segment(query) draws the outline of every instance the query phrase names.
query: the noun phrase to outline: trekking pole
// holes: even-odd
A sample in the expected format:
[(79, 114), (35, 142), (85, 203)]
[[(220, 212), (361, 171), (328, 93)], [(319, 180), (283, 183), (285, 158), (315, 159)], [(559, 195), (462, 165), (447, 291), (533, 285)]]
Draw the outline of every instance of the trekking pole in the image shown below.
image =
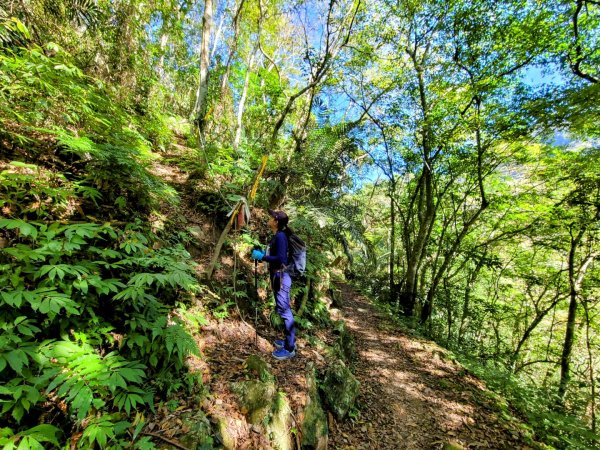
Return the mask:
[(255, 306), (255, 344), (257, 348), (258, 346), (257, 326), (258, 310), (259, 295), (258, 288), (258, 276), (257, 272), (258, 266), (258, 260), (254, 260), (254, 270), (255, 288), (256, 294), (257, 296)]

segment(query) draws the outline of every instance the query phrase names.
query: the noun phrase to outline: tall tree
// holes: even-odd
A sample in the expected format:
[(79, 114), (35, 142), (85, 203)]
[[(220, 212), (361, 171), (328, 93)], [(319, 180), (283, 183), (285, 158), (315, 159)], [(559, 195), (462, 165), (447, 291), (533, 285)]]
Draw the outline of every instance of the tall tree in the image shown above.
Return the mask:
[(200, 49), (200, 66), (198, 86), (196, 93), (196, 101), (192, 112), (193, 121), (197, 128), (198, 139), (199, 145), (204, 145), (205, 139), (204, 132), (205, 134), (207, 106), (209, 76), (210, 54), (210, 42), (213, 24), (213, 0), (205, 0), (202, 22), (202, 39)]

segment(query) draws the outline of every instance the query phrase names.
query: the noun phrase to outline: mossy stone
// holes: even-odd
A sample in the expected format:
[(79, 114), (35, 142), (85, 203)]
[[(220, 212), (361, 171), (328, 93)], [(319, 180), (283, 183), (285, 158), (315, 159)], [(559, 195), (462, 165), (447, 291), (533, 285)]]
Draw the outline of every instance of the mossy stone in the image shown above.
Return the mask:
[(334, 360), (326, 370), (323, 382), (322, 389), (325, 400), (328, 406), (338, 419), (343, 419), (354, 404), (359, 393), (360, 384), (342, 360)]
[(211, 430), (211, 425), (205, 414), (201, 411), (187, 413), (181, 416), (181, 419), (183, 424), (182, 428), (188, 430), (180, 439), (181, 442), (187, 449), (194, 450), (202, 448), (211, 448), (213, 441)]
[(336, 308), (342, 308), (344, 305), (344, 298), (343, 298), (341, 290), (338, 289), (334, 287), (331, 287), (329, 291), (330, 297), (331, 295), (332, 305)]
[(247, 369), (257, 375), (260, 381), (265, 382), (273, 381), (274, 378), (270, 371), (270, 366), (260, 356), (256, 355), (250, 355), (246, 360), (246, 365)]
[(220, 439), (222, 444), (222, 447), (226, 450), (234, 450), (236, 447), (236, 443), (235, 439), (229, 431), (227, 420), (224, 418), (220, 418), (217, 425)]
[(445, 442), (443, 446), (443, 450), (465, 450), (465, 447), (458, 443), (453, 441), (449, 441), (451, 442)]
[(274, 448), (281, 450), (292, 450), (292, 437), (290, 432), (292, 415), (291, 408), (285, 394), (276, 390), (275, 377), (271, 374), (269, 365), (259, 355), (250, 355), (245, 362), (249, 374), (254, 374), (258, 379), (232, 383), (232, 391), (238, 395), (242, 411), (246, 414), (248, 422), (254, 425), (258, 425), (263, 428)]
[(232, 390), (239, 396), (241, 409), (247, 413), (248, 421), (252, 424), (260, 424), (265, 422), (270, 413), (273, 400), (276, 393), (276, 389), (274, 381), (264, 382), (256, 380), (247, 381), (232, 383)]
[(334, 327), (334, 331), (338, 336), (335, 344), (334, 349), (345, 362), (352, 362), (356, 357), (356, 349), (354, 339), (351, 333), (348, 329), (344, 321), (337, 321)]
[(316, 379), (316, 375), (313, 365), (308, 367), (307, 375), (308, 395), (307, 403), (304, 408), (301, 428), (302, 434), (302, 438), (301, 445), (302, 449), (326, 450), (328, 447), (328, 424), (326, 414), (322, 407), (318, 391)]
[(291, 416), (291, 409), (288, 401), (284, 393), (278, 392), (274, 398), (272, 404), (270, 420), (266, 428), (271, 441), (274, 445), (274, 448), (281, 450), (290, 450), (293, 448), (290, 430)]

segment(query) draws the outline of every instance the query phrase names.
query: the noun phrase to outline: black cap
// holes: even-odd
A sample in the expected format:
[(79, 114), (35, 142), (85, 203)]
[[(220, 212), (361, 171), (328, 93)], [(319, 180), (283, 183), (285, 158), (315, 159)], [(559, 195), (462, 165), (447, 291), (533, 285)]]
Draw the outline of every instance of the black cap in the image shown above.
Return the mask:
[(283, 225), (287, 225), (289, 220), (289, 219), (286, 213), (282, 211), (278, 210), (276, 210), (268, 209), (268, 213), (280, 224)]

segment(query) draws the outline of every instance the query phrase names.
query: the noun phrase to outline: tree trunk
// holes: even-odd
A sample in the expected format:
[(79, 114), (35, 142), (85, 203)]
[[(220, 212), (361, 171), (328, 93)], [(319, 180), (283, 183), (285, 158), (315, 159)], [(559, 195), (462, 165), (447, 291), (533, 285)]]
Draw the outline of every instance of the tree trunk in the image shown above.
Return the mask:
[(557, 296), (549, 306), (543, 310), (537, 312), (535, 317), (528, 327), (526, 329), (518, 343), (516, 348), (510, 360), (510, 365), (513, 371), (514, 371), (518, 356), (523, 345), (527, 341), (531, 334), (539, 324), (542, 320), (564, 297)]
[(586, 229), (582, 228), (576, 236), (571, 238), (570, 249), (568, 259), (568, 274), (570, 290), (569, 295), (570, 299), (565, 337), (561, 359), (561, 371), (558, 391), (559, 401), (563, 403), (570, 376), (570, 360), (575, 338), (575, 332), (577, 305), (577, 295), (578, 297), (575, 269), (575, 260), (577, 248)]
[[(403, 314), (408, 317), (412, 317), (416, 303), (418, 287), (418, 275), (427, 241), (432, 227), (435, 216), (435, 206), (433, 198), (433, 181), (430, 166), (426, 161), (423, 167), (423, 172), (417, 187), (418, 193), (417, 220), (418, 218), (418, 233), (416, 238), (411, 247), (407, 248), (407, 269), (405, 279), (405, 288), (400, 298), (400, 303), (403, 310)], [(405, 232), (410, 233), (409, 228)]]
[[(450, 249), (444, 256), (444, 260), (437, 272), (433, 274), (431, 286), (429, 290), (425, 304), (421, 312), (420, 322), (424, 323), (430, 318), (432, 311), (433, 299), (440, 282), (442, 278), (448, 269), (463, 240), (482, 213), (486, 210), (489, 205), (485, 192), (483, 181), (483, 154), (485, 149), (482, 143), (480, 124), (480, 119), (481, 99), (477, 95), (474, 99), (476, 107), (476, 124), (475, 133), (477, 149), (477, 179), (481, 202), (477, 210), (463, 225), (462, 229), (456, 238)], [(428, 230), (431, 230), (431, 223)], [(429, 195), (433, 198), (433, 194)]]
[[(414, 202), (417, 201), (417, 209), (416, 213), (418, 230), (414, 242), (406, 248), (407, 256), (407, 269), (405, 279), (405, 289), (401, 296), (400, 301), (404, 315), (408, 317), (413, 315), (417, 295), (418, 283), (418, 272), (435, 217), (435, 209), (432, 166), (433, 162), (431, 156), (433, 145), (433, 139), (431, 127), (429, 121), (429, 107), (427, 96), (425, 79), (423, 73), (423, 63), (427, 56), (426, 50), (419, 61), (416, 50), (406, 49), (416, 73), (418, 85), (420, 106), (422, 115), (423, 126), (421, 134), (421, 142), (423, 162), (422, 173), (415, 191), (408, 214), (410, 215), (414, 206)], [(407, 227), (405, 242), (410, 243), (411, 227)]]
[(591, 429), (593, 433), (596, 433), (596, 388), (595, 381), (594, 362), (592, 345), (590, 335), (590, 324), (589, 307), (587, 301), (584, 301), (583, 304), (585, 313), (586, 325), (586, 346), (588, 354), (589, 366), (589, 378), (591, 390), (591, 407), (590, 405), (591, 413)]
[(483, 265), (487, 250), (481, 255), (481, 256), (478, 260), (475, 268), (468, 278), (467, 283), (465, 289), (462, 312), (459, 327), (457, 340), (457, 344), (458, 348), (461, 348), (463, 340), (466, 322), (469, 315), (471, 292), (476, 280)]
[(395, 221), (395, 210), (394, 201), (393, 197), (395, 192), (395, 184), (392, 184), (390, 188), (390, 210), (391, 214), (390, 221), (391, 219), (390, 230), (390, 245), (389, 268), (389, 284), (390, 296), (389, 300), (390, 304), (395, 304), (397, 297), (397, 287), (395, 282), (394, 273), (395, 251), (395, 238), (396, 240), (395, 230), (396, 226)]
[(234, 140), (233, 143), (233, 153), (236, 154), (238, 150), (240, 144), (243, 128), (243, 122), (242, 122), (245, 106), (247, 95), (250, 77), (253, 67), (256, 54), (256, 50), (254, 50), (251, 56), (249, 61), (248, 66), (245, 77), (244, 84), (238, 107), (237, 120)]
[(200, 55), (200, 75), (198, 87), (196, 94), (196, 101), (193, 112), (193, 120), (197, 128), (197, 132), (199, 141), (199, 145), (203, 146), (204, 142), (205, 120), (206, 121), (208, 89), (210, 55), (209, 48), (213, 18), (213, 0), (205, 0), (205, 5), (202, 23), (202, 39)]
[(222, 98), (224, 96), (228, 81), (230, 72), (231, 63), (235, 54), (237, 50), (239, 29), (240, 18), (242, 9), (244, 5), (245, 0), (241, 0), (237, 8), (233, 21), (234, 27), (234, 31), (226, 65), (222, 80), (221, 79), (220, 94)]
[(160, 56), (158, 68), (158, 73), (160, 78), (164, 81), (165, 77), (164, 63), (165, 55), (165, 51), (168, 41), (168, 34), (164, 32), (161, 36), (160, 41)]

